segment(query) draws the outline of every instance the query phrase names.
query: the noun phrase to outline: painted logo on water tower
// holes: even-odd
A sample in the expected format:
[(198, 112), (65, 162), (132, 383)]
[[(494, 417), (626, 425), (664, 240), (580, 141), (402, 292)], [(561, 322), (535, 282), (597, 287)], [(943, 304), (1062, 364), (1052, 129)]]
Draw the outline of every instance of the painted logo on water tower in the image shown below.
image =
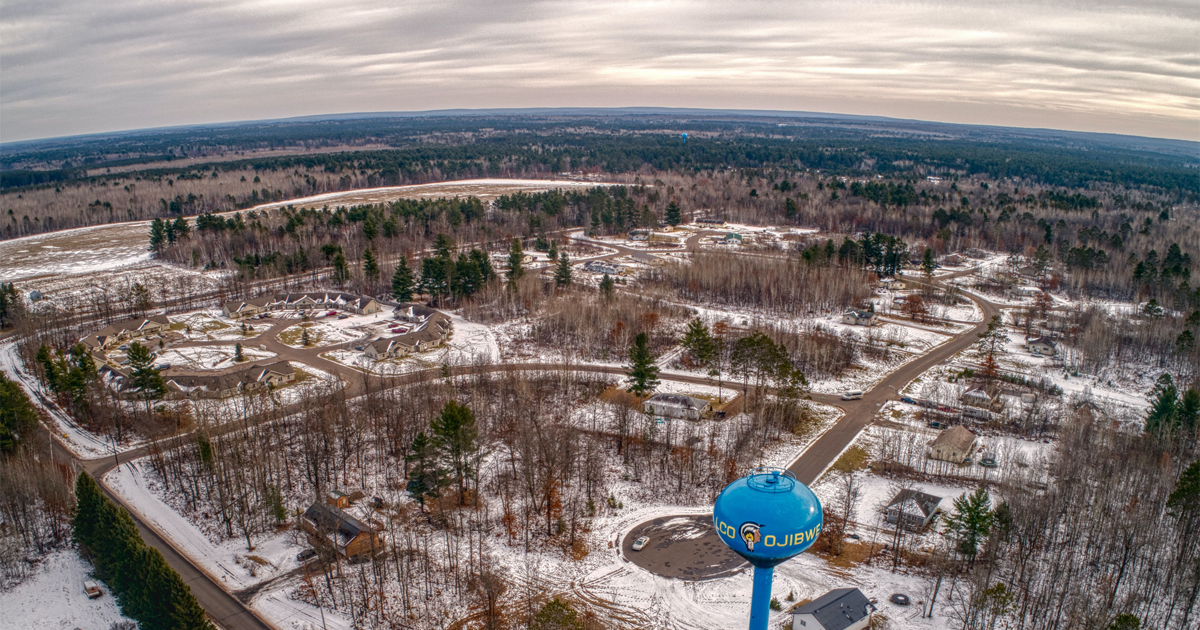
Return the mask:
[(760, 529), (762, 525), (751, 522), (747, 522), (740, 525), (739, 532), (741, 537), (745, 542), (748, 551), (753, 552), (755, 543), (761, 541), (761, 533)]

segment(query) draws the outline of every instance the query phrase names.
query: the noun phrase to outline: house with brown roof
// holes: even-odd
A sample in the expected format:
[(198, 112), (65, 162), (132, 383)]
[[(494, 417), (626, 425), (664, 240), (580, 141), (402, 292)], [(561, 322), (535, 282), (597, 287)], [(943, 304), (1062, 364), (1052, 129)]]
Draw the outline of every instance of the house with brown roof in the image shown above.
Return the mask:
[(364, 556), (383, 549), (379, 535), (373, 528), (339, 508), (317, 500), (306, 510), (300, 520), (301, 527), (306, 533), (311, 546), (330, 549), (347, 558)]
[(243, 318), (254, 317), (275, 308), (275, 298), (272, 296), (261, 296), (248, 300), (237, 300), (227, 301), (223, 304), (222, 311), (222, 315), (228, 318), (239, 319)]
[(83, 342), (91, 349), (106, 348), (129, 340), (148, 337), (165, 332), (170, 329), (171, 322), (166, 315), (154, 315), (147, 317), (136, 317), (119, 320), (103, 328), (94, 334), (84, 338)]
[(190, 374), (169, 374), (164, 376), (169, 398), (226, 398), (242, 392), (251, 393), (285, 385), (295, 382), (296, 372), (287, 361), (279, 361), (274, 363), (262, 365), (253, 364), (221, 372)]
[(977, 440), (975, 433), (960, 425), (942, 431), (939, 435), (930, 445), (928, 449), (928, 458), (955, 463), (962, 463), (973, 453)]

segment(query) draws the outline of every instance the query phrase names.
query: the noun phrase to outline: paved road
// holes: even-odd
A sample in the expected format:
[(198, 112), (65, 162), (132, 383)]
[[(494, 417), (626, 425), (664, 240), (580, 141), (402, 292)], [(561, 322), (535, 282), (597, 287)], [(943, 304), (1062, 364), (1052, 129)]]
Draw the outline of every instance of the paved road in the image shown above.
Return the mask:
[[(711, 579), (728, 575), (728, 564), (737, 561), (739, 567), (746, 564), (725, 546), (713, 528), (710, 514), (702, 516), (664, 516), (640, 523), (629, 530), (622, 539), (621, 548), (624, 556), (637, 565), (659, 575), (687, 579)], [(978, 296), (963, 292), (982, 309), (983, 317), (980, 323), (898, 369), (866, 393), (861, 400), (836, 403), (845, 411), (841, 419), (803, 452), (788, 468), (802, 484), (811, 485), (827, 470), (872, 420), (885, 402), (898, 397), (899, 390), (921, 374), (965, 349), (977, 340), (977, 335), (985, 330), (990, 319), (999, 313), (999, 307)], [(678, 521), (681, 517), (706, 524), (706, 531), (701, 535), (696, 532), (681, 536)], [(632, 552), (632, 542), (642, 535), (650, 535), (652, 543), (641, 552)], [(696, 565), (693, 556), (698, 554), (705, 561)], [(971, 269), (942, 279), (970, 273)], [(680, 567), (691, 569), (684, 573)]]

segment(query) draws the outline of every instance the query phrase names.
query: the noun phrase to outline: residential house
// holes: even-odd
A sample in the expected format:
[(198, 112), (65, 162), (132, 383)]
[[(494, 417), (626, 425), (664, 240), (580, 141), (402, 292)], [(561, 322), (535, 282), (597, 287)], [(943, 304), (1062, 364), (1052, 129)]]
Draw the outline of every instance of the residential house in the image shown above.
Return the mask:
[(960, 396), (960, 402), (965, 406), (976, 407), (993, 411), (1002, 411), (1004, 407), (1004, 403), (999, 393), (991, 392), (982, 387), (977, 386), (969, 389)]
[(408, 333), (399, 336), (376, 339), (365, 345), (364, 354), (369, 358), (376, 360), (392, 358), (400, 358), (408, 355), (415, 349), (415, 345), (408, 337)]
[(649, 239), (650, 233), (648, 230), (634, 230), (628, 233), (628, 240), (633, 241), (646, 241)]
[(743, 242), (743, 237), (739, 234), (733, 232), (727, 233), (724, 238), (724, 243), (728, 245), (741, 245)]
[(274, 296), (261, 296), (248, 300), (237, 300), (227, 301), (223, 304), (222, 311), (222, 315), (228, 318), (239, 319), (257, 316), (268, 311), (273, 310), (276, 300)]
[(148, 317), (135, 317), (116, 321), (82, 340), (92, 350), (107, 348), (129, 340), (148, 337), (168, 331), (171, 323), (167, 315), (155, 315)]
[(977, 441), (975, 434), (963, 426), (955, 426), (941, 432), (937, 438), (931, 443), (928, 449), (928, 456), (933, 459), (955, 463), (962, 463), (972, 455)]
[(725, 221), (721, 219), (715, 218), (698, 218), (693, 221), (699, 225), (709, 227), (717, 227), (725, 225)]
[(318, 501), (313, 503), (304, 513), (301, 519), (301, 527), (306, 533), (310, 544), (315, 547), (330, 548), (346, 558), (360, 557), (384, 550), (379, 535), (374, 529), (341, 509)]
[(885, 511), (885, 519), (888, 523), (899, 524), (911, 531), (918, 532), (922, 530), (930, 524), (939, 512), (938, 508), (943, 498), (924, 493), (914, 489), (902, 489), (887, 505)]
[(643, 403), (644, 412), (651, 415), (668, 418), (678, 418), (696, 420), (711, 415), (712, 409), (710, 401), (679, 394), (659, 393), (652, 396)]
[(1057, 344), (1052, 340), (1046, 337), (1035, 337), (1037, 338), (1027, 339), (1025, 343), (1026, 347), (1029, 351), (1048, 356), (1055, 356)]
[(887, 278), (880, 280), (880, 286), (887, 289), (894, 291), (904, 290), (906, 288), (906, 284), (901, 280), (894, 278)]
[(955, 253), (956, 254), (949, 254), (942, 257), (940, 261), (942, 265), (957, 266), (965, 263), (967, 259), (963, 256)]
[(251, 393), (295, 382), (296, 372), (287, 361), (279, 361), (274, 363), (262, 365), (252, 364), (220, 372), (192, 374), (168, 374), (163, 377), (170, 398), (226, 398), (243, 392)]
[(812, 601), (796, 606), (791, 610), (793, 630), (861, 630), (868, 627), (874, 607), (863, 593), (858, 588), (843, 588), (832, 590)]
[(594, 260), (586, 262), (583, 266), (583, 270), (597, 274), (619, 275), (621, 271), (621, 266), (603, 261)]
[(869, 326), (873, 325), (877, 323), (876, 314), (872, 311), (851, 308), (842, 316), (842, 323), (850, 325)]

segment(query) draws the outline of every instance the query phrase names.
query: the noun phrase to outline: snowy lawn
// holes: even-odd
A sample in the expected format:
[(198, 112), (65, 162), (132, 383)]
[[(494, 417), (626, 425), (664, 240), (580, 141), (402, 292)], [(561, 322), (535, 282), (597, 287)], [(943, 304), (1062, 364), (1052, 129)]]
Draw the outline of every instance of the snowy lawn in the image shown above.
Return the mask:
[(116, 601), (105, 584), (96, 580), (104, 594), (96, 599), (89, 599), (84, 593), (83, 582), (91, 579), (92, 566), (83, 559), (75, 549), (68, 548), (52, 552), (38, 563), (31, 576), (9, 590), (0, 590), (0, 606), (3, 610), (0, 620), (0, 628), (15, 630), (70, 630), (75, 628), (105, 630), (114, 622), (129, 620), (121, 614)]
[[(219, 346), (185, 347), (170, 348), (157, 353), (157, 362), (169, 364), (172, 369), (191, 370), (211, 370), (227, 368), (235, 365), (234, 359), (236, 352), (235, 347), (230, 345)], [(275, 357), (275, 353), (252, 347), (247, 343), (243, 348), (243, 356), (246, 362)]]

